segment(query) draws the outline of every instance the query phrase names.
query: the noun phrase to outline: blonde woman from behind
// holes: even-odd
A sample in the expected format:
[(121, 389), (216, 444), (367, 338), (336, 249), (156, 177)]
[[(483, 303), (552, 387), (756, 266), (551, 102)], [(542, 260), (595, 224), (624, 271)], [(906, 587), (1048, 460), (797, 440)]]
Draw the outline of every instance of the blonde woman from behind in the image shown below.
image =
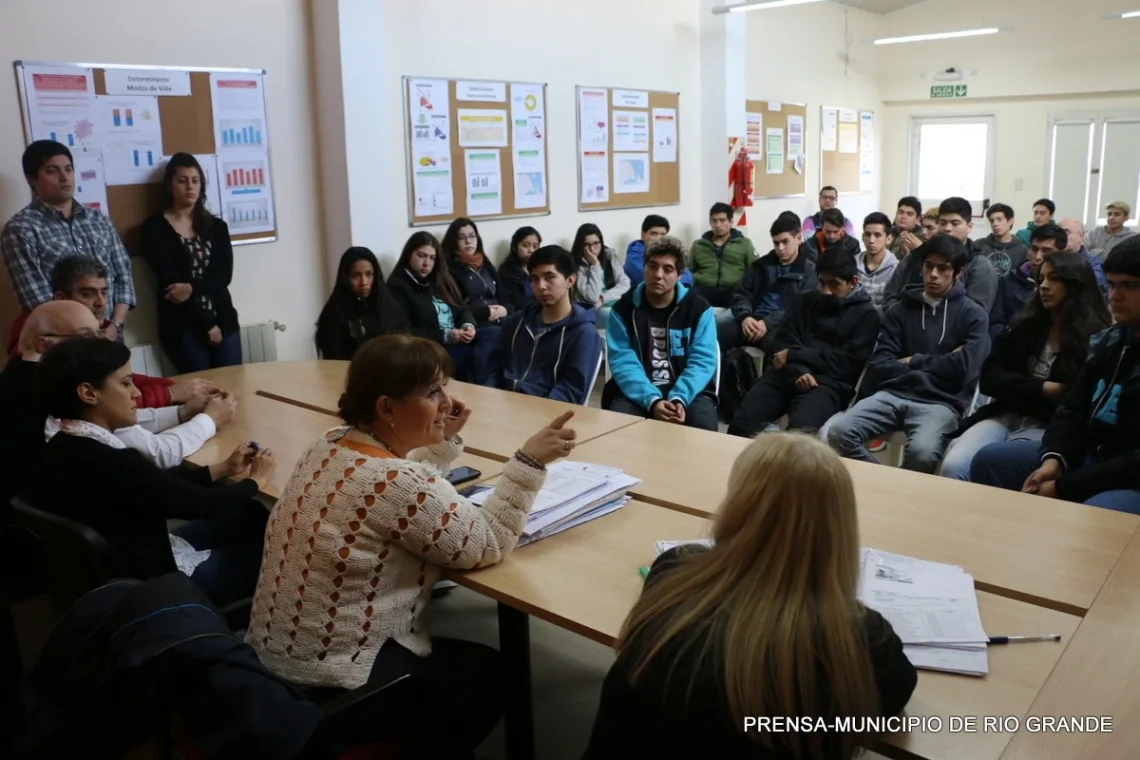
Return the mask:
[(729, 478), (728, 492), (713, 522), (711, 551), (686, 546), (657, 558), (643, 592), (625, 622), (617, 646), (617, 661), (606, 678), (586, 758), (719, 758), (851, 758), (868, 736), (817, 732), (744, 731), (745, 718), (856, 718), (898, 714), (916, 686), (916, 674), (888, 623), (856, 600), (859, 572), (859, 535), (853, 484), (843, 461), (820, 440), (792, 432), (760, 435), (736, 460)]

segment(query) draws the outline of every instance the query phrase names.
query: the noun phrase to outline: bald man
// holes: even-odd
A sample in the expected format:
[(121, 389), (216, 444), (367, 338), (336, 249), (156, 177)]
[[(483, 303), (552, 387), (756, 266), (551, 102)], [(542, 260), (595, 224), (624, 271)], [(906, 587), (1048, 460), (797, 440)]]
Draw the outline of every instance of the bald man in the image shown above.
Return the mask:
[(1066, 231), (1068, 238), (1068, 243), (1065, 250), (1074, 253), (1080, 253), (1092, 269), (1102, 293), (1107, 297), (1107, 282), (1100, 259), (1089, 252), (1085, 245), (1085, 227), (1081, 222), (1073, 218), (1062, 218), (1058, 224)]
[[(49, 418), (39, 405), (36, 388), (36, 372), (39, 359), (54, 345), (74, 337), (94, 337), (100, 335), (100, 325), (89, 309), (74, 301), (59, 300), (42, 304), (31, 312), (20, 336), (20, 358), (10, 359), (0, 376), (0, 403), (6, 414), (5, 434), (0, 439), (0, 494), (6, 505), (11, 496), (22, 491), (38, 468), (46, 441), (58, 431), (58, 422)], [(138, 425), (114, 432), (128, 447), (136, 449), (156, 465), (165, 468), (176, 466), (200, 447), (233, 417), (237, 404), (230, 395), (220, 394), (215, 396), (203, 395), (180, 407), (138, 410)]]

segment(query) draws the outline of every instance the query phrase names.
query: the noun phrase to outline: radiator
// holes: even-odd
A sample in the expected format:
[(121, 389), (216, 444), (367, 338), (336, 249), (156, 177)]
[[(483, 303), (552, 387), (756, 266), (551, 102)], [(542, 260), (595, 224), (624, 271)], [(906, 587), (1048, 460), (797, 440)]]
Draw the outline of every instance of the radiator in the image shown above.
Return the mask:
[[(240, 329), (242, 348), (242, 363), (272, 362), (277, 360), (276, 332), (285, 330), (286, 326), (274, 320), (243, 326)], [(159, 343), (131, 346), (131, 360), (132, 370), (141, 374), (151, 376), (168, 376), (176, 374), (176, 370), (167, 358)]]

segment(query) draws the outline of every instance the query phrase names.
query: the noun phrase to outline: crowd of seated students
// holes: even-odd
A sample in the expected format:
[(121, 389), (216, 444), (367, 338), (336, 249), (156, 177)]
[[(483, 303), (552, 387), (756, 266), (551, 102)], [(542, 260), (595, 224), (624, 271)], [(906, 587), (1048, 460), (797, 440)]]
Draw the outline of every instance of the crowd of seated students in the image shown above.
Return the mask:
[[(23, 165), (36, 199), (4, 228), (0, 248), (24, 307), (14, 357), (0, 374), (0, 398), (14, 411), (0, 451), (4, 495), (88, 524), (109, 540), (138, 579), (182, 571), (219, 604), (254, 597), (246, 639), (269, 669), (294, 683), (347, 688), (408, 673), (421, 677), (449, 729), (444, 755), (468, 756), (499, 720), (502, 663), (488, 647), (430, 637), (430, 588), (443, 570), (491, 566), (511, 552), (550, 463), (572, 452), (576, 438), (568, 411), (522, 443), (484, 506), (476, 508), (442, 477), (462, 450), (461, 432), (473, 412), (444, 388), (449, 377), (576, 404), (587, 403), (604, 354), (610, 369), (601, 404), (610, 410), (715, 432), (720, 354), (744, 344), (765, 352), (763, 371), (731, 418), (728, 433), (756, 439), (734, 464), (710, 549), (677, 551), (659, 558), (619, 637), (617, 662), (606, 680), (588, 757), (652, 753), (739, 754), (759, 743), (770, 756), (851, 754), (859, 737), (834, 734), (745, 736), (741, 717), (756, 714), (863, 716), (899, 713), (915, 687), (915, 675), (888, 623), (856, 602), (858, 542), (853, 484), (839, 456), (873, 461), (871, 442), (899, 430), (906, 435), (904, 468), (1140, 514), (1139, 408), (1140, 240), (1123, 226), (1129, 207), (1115, 202), (1091, 252), (1078, 221), (1052, 222), (1052, 202), (1036, 203), (1033, 225), (1013, 236), (1014, 211), (1002, 203), (986, 209), (991, 235), (972, 241), (973, 208), (952, 197), (926, 213), (913, 197), (899, 200), (894, 220), (877, 211), (864, 218), (860, 238), (825, 187), (815, 219), (784, 211), (771, 225), (772, 251), (760, 257), (723, 203), (711, 207), (710, 230), (690, 247), (669, 233), (669, 220), (650, 214), (622, 262), (595, 224), (581, 225), (569, 250), (545, 244), (534, 227), (519, 228), (497, 270), (473, 220), (455, 219), (440, 242), (429, 232), (412, 233), (387, 279), (368, 248), (346, 250), (316, 332), (321, 357), (350, 359), (339, 427), (312, 443), (270, 514), (255, 499), (277, 469), (272, 451), (245, 444), (211, 467), (184, 469), (181, 461), (235, 416), (236, 399), (203, 380), (154, 386), (150, 412), (122, 340), (122, 320), (134, 298), (120, 243), (104, 217), (75, 203), (72, 158), (63, 145), (32, 143)], [(191, 158), (170, 162), (165, 213), (149, 221), (145, 247), (162, 289), (164, 344), (183, 368), (221, 366), (233, 360), (236, 315), (227, 293), (233, 258), (223, 223), (202, 218), (201, 170)], [(766, 433), (785, 416), (791, 433)], [(977, 391), (989, 400), (970, 415)], [(80, 237), (53, 244), (66, 228)], [(171, 531), (166, 520), (192, 520)]]

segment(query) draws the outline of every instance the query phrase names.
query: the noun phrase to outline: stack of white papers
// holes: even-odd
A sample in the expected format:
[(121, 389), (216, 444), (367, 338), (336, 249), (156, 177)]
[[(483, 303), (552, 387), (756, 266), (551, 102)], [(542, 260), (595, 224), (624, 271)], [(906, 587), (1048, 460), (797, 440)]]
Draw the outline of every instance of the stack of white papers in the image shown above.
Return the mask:
[(903, 643), (906, 656), (916, 668), (980, 676), (988, 674), (987, 637), (982, 625), (973, 578), (960, 567), (863, 548), (861, 554), (861, 580), (859, 598), (866, 606), (879, 612), (890, 624)]
[[(537, 496), (517, 546), (525, 545), (620, 509), (628, 501), (627, 490), (641, 483), (639, 479), (626, 475), (621, 469), (580, 462), (561, 461), (548, 467), (546, 481)], [(493, 491), (495, 486), (487, 484), (465, 491), (474, 504), (482, 506)]]

